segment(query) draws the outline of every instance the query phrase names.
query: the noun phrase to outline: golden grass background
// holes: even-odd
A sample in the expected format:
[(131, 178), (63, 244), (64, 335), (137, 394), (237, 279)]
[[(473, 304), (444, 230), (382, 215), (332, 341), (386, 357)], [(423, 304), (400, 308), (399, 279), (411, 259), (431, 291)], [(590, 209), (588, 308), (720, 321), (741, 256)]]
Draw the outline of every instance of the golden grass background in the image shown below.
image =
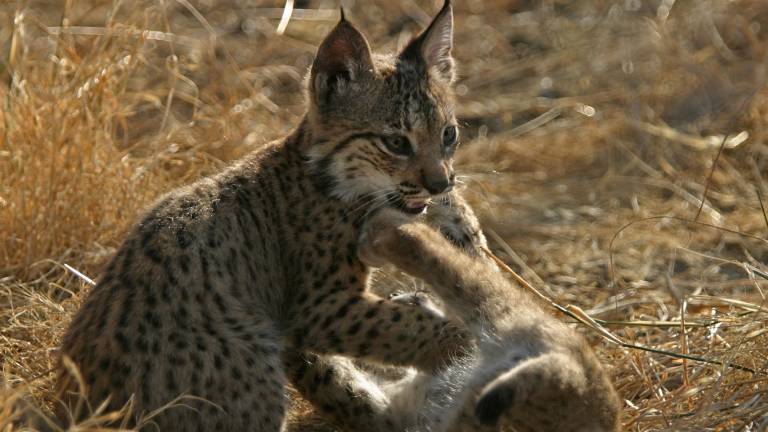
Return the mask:
[[(709, 363), (618, 346), (582, 326), (625, 401), (623, 423), (630, 431), (759, 431), (768, 428), (768, 336), (764, 290), (768, 285), (768, 219), (760, 201), (766, 194), (768, 95), (765, 86), (768, 49), (768, 3), (761, 0), (456, 0), (456, 55), (460, 65), (458, 116), (464, 127), (458, 166), (469, 197), (481, 216), (495, 253), (558, 304), (580, 306), (624, 342), (719, 362)], [(13, 430), (14, 400), (24, 393), (44, 409), (51, 406), (52, 366), (59, 338), (88, 287), (65, 264), (94, 278), (140, 210), (160, 194), (209, 173), (291, 129), (303, 112), (303, 79), (318, 43), (337, 20), (338, 1), (298, 1), (283, 33), (278, 34), (285, 2), (252, 0), (23, 0), (0, 3), (0, 371), (0, 431)], [(432, 0), (369, 1), (343, 1), (351, 20), (361, 27), (377, 50), (401, 47), (438, 9)]]

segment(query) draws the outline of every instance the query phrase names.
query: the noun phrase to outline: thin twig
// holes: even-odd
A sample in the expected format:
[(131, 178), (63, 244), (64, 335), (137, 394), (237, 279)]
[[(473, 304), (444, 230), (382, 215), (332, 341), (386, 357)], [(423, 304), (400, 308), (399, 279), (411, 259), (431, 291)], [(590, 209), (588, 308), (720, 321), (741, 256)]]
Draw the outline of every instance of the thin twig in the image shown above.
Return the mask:
[(617, 336), (611, 333), (604, 328), (594, 319), (577, 307), (572, 305), (565, 307), (560, 305), (540, 292), (512, 269), (502, 260), (485, 247), (483, 251), (501, 268), (508, 273), (519, 283), (537, 297), (561, 312), (585, 325), (589, 328), (593, 330), (607, 340), (624, 348), (639, 350), (659, 354), (678, 359), (695, 361), (703, 363), (722, 366), (749, 372), (755, 374), (758, 372), (753, 369), (733, 363), (709, 359), (703, 357), (657, 349), (629, 343), (623, 341)]
[(656, 220), (673, 220), (689, 224), (693, 224), (726, 232), (746, 238), (754, 239), (768, 245), (768, 240), (760, 237), (742, 232), (737, 230), (719, 226), (704, 222), (668, 215), (670, 216), (651, 216), (635, 220), (627, 223), (614, 233), (609, 244), (609, 262), (611, 281), (612, 286), (616, 286), (616, 281), (614, 261), (614, 245), (619, 236), (627, 229), (638, 223)]
[(726, 145), (728, 134), (725, 134), (720, 145), (716, 156), (713, 162), (708, 176), (705, 185), (704, 191), (702, 195), (701, 203), (698, 208), (695, 216), (694, 221), (698, 220), (702, 211), (708, 195), (709, 190), (711, 185), (711, 181), (719, 160)]
[(281, 35), (284, 33), (291, 18), (294, 7), (294, 0), (286, 0), (286, 3), (280, 21), (276, 30), (277, 35)]
[(766, 227), (768, 228), (768, 215), (766, 211), (762, 197), (762, 194), (759, 186), (755, 186), (756, 191), (759, 202)]

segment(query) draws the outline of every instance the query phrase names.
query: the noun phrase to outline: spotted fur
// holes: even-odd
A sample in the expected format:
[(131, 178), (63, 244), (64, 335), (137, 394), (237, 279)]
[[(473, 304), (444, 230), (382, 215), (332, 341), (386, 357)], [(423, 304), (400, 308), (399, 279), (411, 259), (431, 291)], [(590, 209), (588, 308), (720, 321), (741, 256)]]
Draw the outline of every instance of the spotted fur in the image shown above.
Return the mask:
[(427, 219), (437, 230), (386, 209), (366, 222), (359, 251), (365, 262), (375, 265), (391, 264), (433, 285), (435, 291), (400, 294), (391, 298), (395, 301), (414, 305), (435, 316), (459, 317), (471, 331), (476, 343), (469, 353), (434, 373), (410, 370), (396, 379), (380, 379), (378, 374), (367, 373), (350, 362), (336, 362), (329, 358), (307, 361), (317, 374), (331, 369), (335, 379), (324, 383), (313, 396), (319, 405), (364, 407), (367, 416), (336, 416), (336, 423), (351, 431), (470, 432), (518, 431), (559, 432), (613, 432), (619, 430), (618, 422), (620, 402), (604, 370), (582, 337), (565, 325), (546, 313), (530, 295), (507, 282), (494, 264), (482, 252), (486, 242), (471, 208), (457, 195), (430, 208)]

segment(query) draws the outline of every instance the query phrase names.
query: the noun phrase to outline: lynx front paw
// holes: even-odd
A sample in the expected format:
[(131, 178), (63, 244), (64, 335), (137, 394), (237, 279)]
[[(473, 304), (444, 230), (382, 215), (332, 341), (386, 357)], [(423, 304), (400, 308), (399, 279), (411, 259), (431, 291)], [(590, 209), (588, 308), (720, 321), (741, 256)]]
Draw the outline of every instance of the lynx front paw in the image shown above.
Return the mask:
[(367, 233), (363, 232), (359, 238), (358, 247), (358, 258), (366, 265), (370, 267), (381, 267), (386, 264), (386, 260), (381, 256), (377, 250), (377, 246), (374, 239), (372, 239)]
[(487, 246), (486, 240), (480, 228), (479, 221), (471, 208), (458, 194), (452, 193), (432, 203), (427, 214), (427, 223), (435, 228), (452, 243), (472, 256), (482, 256), (481, 249)]
[(386, 208), (378, 211), (374, 214), (370, 215), (364, 224), (358, 242), (358, 257), (367, 265), (373, 267), (382, 267), (387, 261), (386, 256), (389, 246), (397, 236), (397, 231), (399, 226), (410, 221), (410, 218), (398, 211), (390, 208)]

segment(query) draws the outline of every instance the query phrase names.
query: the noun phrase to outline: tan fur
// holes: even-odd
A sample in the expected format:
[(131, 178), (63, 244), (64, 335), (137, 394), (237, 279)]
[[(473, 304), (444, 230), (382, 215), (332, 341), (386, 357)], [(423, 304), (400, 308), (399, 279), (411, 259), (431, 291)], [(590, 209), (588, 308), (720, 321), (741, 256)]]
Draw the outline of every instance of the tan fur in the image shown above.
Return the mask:
[[(420, 423), (413, 430), (450, 431), (495, 430), (497, 426), (511, 426), (517, 431), (542, 431), (605, 432), (618, 430), (619, 399), (606, 374), (584, 339), (569, 327), (547, 314), (530, 294), (508, 282), (493, 264), (478, 256), (453, 252), (450, 243), (434, 229), (385, 208), (369, 220), (363, 232), (360, 253), (364, 261), (376, 264), (390, 263), (402, 270), (431, 284), (445, 304), (447, 315), (460, 317), (479, 339), (473, 362), (449, 367), (429, 385)], [(444, 406), (429, 406), (430, 392), (444, 399)], [(458, 385), (465, 387), (446, 398), (442, 391), (449, 392)], [(463, 213), (472, 217), (470, 209)]]

